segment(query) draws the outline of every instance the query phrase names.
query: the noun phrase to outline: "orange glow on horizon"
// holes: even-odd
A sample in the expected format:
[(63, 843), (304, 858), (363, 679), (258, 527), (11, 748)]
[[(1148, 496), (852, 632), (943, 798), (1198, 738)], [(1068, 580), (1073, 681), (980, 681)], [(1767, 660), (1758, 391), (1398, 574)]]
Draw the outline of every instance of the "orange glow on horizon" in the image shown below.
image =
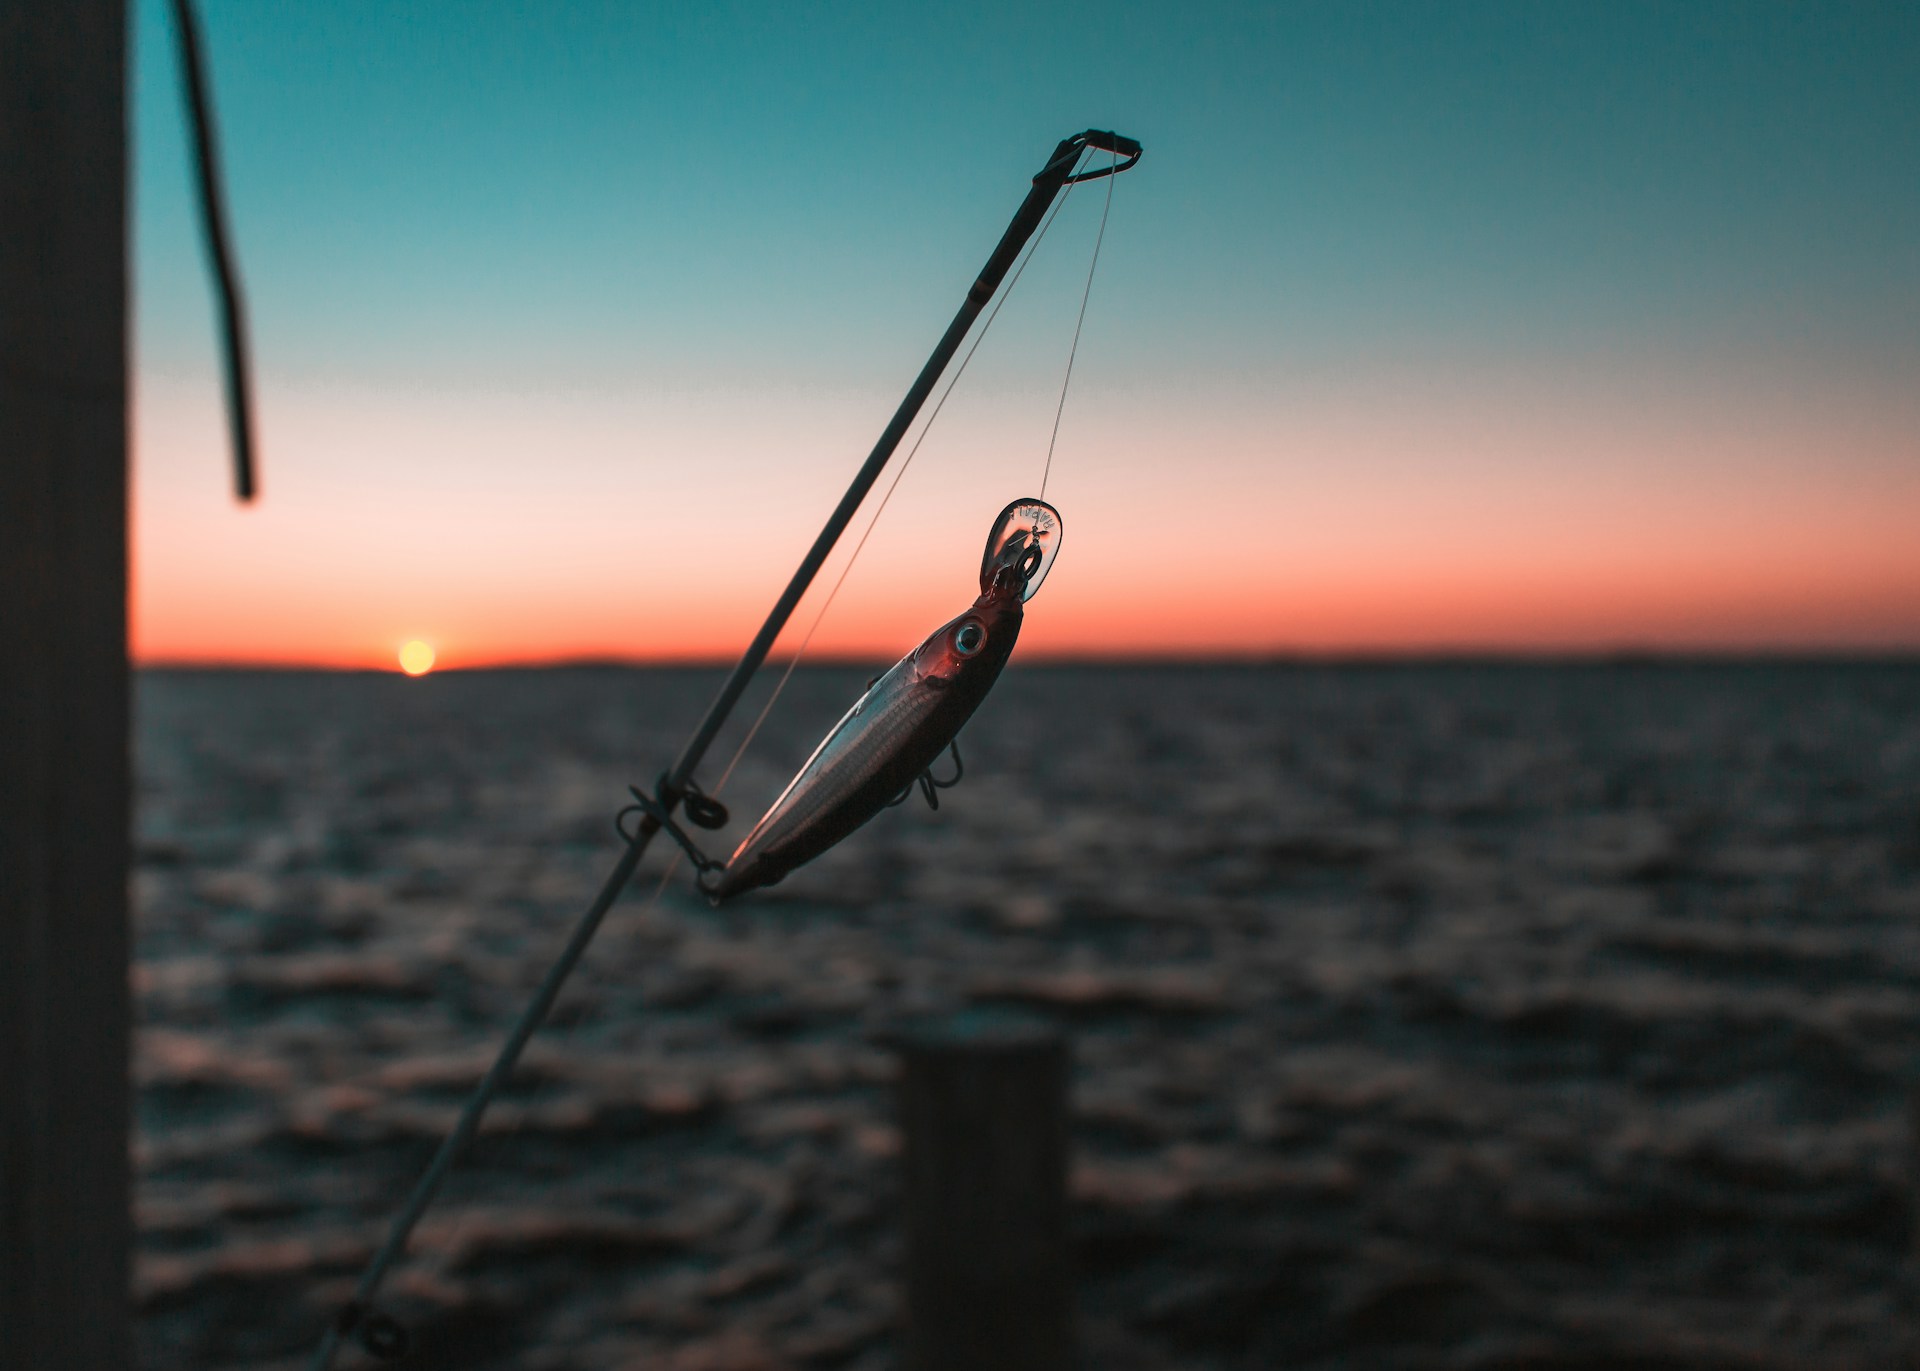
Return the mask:
[[(1050, 659), (1364, 653), (1784, 650), (1911, 650), (1920, 639), (1920, 574), (1894, 567), (1829, 568), (1824, 575), (1788, 564), (1761, 576), (1746, 568), (1653, 566), (1637, 574), (1609, 568), (1555, 568), (1528, 576), (1519, 568), (1438, 573), (1406, 566), (1337, 575), (1323, 568), (1306, 569), (1295, 581), (1268, 572), (1229, 595), (1141, 583), (1083, 586), (1062, 573), (1030, 605), (1017, 658), (1028, 663)], [(438, 607), (450, 630), (439, 636), (439, 654), (476, 668), (590, 661), (678, 664), (716, 664), (736, 659), (759, 622), (759, 607), (729, 604), (641, 618), (596, 606), (561, 608), (527, 605), (508, 613)], [(139, 662), (391, 669), (392, 638), (351, 623), (352, 615), (272, 616), (235, 605), (233, 615), (153, 623), (172, 632), (140, 643)], [(893, 661), (965, 605), (966, 595), (949, 591), (881, 599), (844, 594), (808, 648), (809, 660)], [(776, 660), (795, 650), (817, 607), (809, 600), (773, 649)], [(428, 648), (421, 664), (401, 656), (401, 668), (416, 676), (436, 663)]]
[[(1627, 406), (1612, 389), (1520, 392), (1518, 380), (1455, 378), (1444, 404), (1408, 387), (1396, 409), (1373, 393), (1403, 393), (1391, 377), (1351, 394), (1281, 395), (1258, 410), (1142, 411), (1091, 423), (1055, 468), (1048, 496), (1065, 516), (1061, 561), (1029, 609), (1018, 659), (1352, 653), (1703, 651), (1913, 651), (1920, 648), (1920, 543), (1911, 534), (1920, 470), (1910, 459), (1920, 419), (1911, 399), (1833, 408), (1748, 390)], [(203, 473), (223, 438), (213, 388), (192, 388), (192, 405), (158, 384), (142, 403), (135, 494), (132, 649), (135, 662), (393, 669), (395, 647), (431, 623), (437, 657), (469, 668), (582, 660), (721, 663), (737, 659), (830, 509), (888, 397), (785, 396), (777, 411), (706, 396), (580, 401), (562, 418), (547, 399), (286, 395), (277, 406), (266, 497), (247, 511), (222, 503)], [(941, 432), (908, 474), (808, 650), (809, 659), (894, 660), (972, 599), (982, 537), (1005, 500), (1036, 492), (1030, 439), (997, 420)], [(866, 524), (863, 512), (774, 647), (776, 659), (795, 650)], [(378, 501), (340, 453), (395, 453)], [(530, 467), (527, 451), (568, 452), (569, 468)], [(176, 466), (194, 480), (156, 479)]]
[[(1639, 566), (1522, 545), (1477, 558), (1372, 557), (1352, 563), (1275, 551), (1177, 580), (1137, 561), (1067, 544), (1060, 567), (1027, 611), (1019, 658), (1247, 655), (1342, 652), (1912, 649), (1920, 645), (1920, 554), (1851, 543), (1837, 532), (1796, 548), (1692, 549), (1690, 555), (1649, 555)], [(533, 588), (519, 596), (451, 593), (447, 588), (369, 587), (348, 599), (325, 587), (262, 584), (141, 605), (133, 645), (136, 662), (392, 669), (397, 619), (444, 624), (420, 671), (447, 657), (473, 667), (595, 660), (672, 663), (732, 661), (757, 629), (781, 579), (768, 574), (762, 586), (654, 597), (608, 593), (589, 600), (565, 587)], [(945, 574), (890, 581), (878, 574), (850, 579), (807, 650), (811, 659), (893, 660), (966, 605), (973, 592), (965, 572), (948, 566)], [(776, 657), (792, 652), (813, 622), (821, 592), (818, 587), (801, 605), (773, 650)]]

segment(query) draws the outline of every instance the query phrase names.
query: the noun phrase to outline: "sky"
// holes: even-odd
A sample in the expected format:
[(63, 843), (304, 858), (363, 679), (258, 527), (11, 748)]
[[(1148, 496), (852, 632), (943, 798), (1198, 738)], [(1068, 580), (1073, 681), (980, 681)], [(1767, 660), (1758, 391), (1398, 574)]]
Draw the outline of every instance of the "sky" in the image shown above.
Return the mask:
[[(713, 660), (737, 656), (864, 458), (1057, 140), (1092, 125), (1140, 138), (1138, 167), (1074, 191), (929, 432), (814, 636), (810, 653), (893, 658), (971, 601), (982, 542), (998, 509), (1041, 488), (1064, 516), (1063, 551), (1023, 628), (1022, 656), (1917, 649), (1920, 634), (1920, 6), (1781, 4), (604, 4), (199, 0), (254, 344), (263, 497), (244, 510), (231, 500), (213, 304), (194, 210), (174, 34), (163, 0), (135, 0), (134, 652), (137, 660), (389, 667), (409, 639), (429, 642), (443, 667), (586, 659)], [(864, 512), (779, 649), (804, 635), (867, 521)], [(1097, 235), (1101, 245), (1064, 407), (1060, 393)]]

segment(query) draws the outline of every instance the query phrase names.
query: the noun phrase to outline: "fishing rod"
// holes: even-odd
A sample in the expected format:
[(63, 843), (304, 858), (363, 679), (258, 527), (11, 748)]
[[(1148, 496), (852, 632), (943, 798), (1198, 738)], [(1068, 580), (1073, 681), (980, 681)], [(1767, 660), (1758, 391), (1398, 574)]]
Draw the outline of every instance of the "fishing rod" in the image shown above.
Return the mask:
[[(1061, 140), (1040, 172), (944, 333), (831, 515), (672, 766), (661, 776), (632, 833), (622, 829), (623, 851), (471, 1096), (364, 1271), (350, 1300), (328, 1325), (312, 1363), (313, 1371), (329, 1371), (344, 1339), (356, 1335), (366, 1351), (385, 1360), (402, 1355), (408, 1342), (402, 1326), (372, 1305), (380, 1287), (452, 1169), (473, 1139), (493, 1098), (506, 1083), (528, 1041), (540, 1027), (613, 904), (631, 880), (650, 843), (684, 803), (690, 820), (703, 827), (718, 827), (726, 818), (718, 802), (700, 793), (692, 777), (813, 580), (898, 447), (929, 395), (1057, 196), (1071, 185), (1115, 175), (1136, 165), (1143, 151), (1139, 141), (1113, 132), (1090, 129)], [(1111, 153), (1111, 164), (1082, 172), (1075, 169), (1089, 149)]]

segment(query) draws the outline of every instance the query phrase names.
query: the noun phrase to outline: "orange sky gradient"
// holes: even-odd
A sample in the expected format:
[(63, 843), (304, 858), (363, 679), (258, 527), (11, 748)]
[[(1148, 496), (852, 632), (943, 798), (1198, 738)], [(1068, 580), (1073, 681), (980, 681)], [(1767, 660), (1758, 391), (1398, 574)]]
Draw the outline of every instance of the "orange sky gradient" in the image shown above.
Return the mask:
[[(1079, 341), (1047, 496), (1064, 514), (1064, 553), (1029, 612), (1019, 659), (1176, 655), (1920, 651), (1920, 103), (1912, 98), (1920, 12), (1910, 5), (1543, 8), (1526, 4), (1135, 7), (1117, 24), (1111, 6), (885, 7), (422, 6), (229, 4), (206, 19), (226, 183), (249, 315), (263, 499), (232, 505), (214, 323), (167, 6), (134, 7), (133, 651), (137, 661), (395, 668), (402, 643), (430, 643), (441, 669), (572, 660), (721, 661), (739, 654), (892, 413), (1056, 139), (1093, 124), (1143, 141), (1139, 166), (1068, 196), (819, 631), (818, 655), (890, 660), (967, 604), (994, 513), (1038, 489), (1070, 348)], [(834, 561), (778, 651), (797, 643), (842, 563)]]
[[(1911, 650), (1920, 646), (1920, 403), (1880, 387), (1776, 364), (1710, 377), (1622, 367), (1507, 372), (1404, 366), (1361, 383), (1237, 382), (1172, 409), (1088, 386), (1078, 424), (1066, 426), (1048, 493), (1066, 517), (1062, 561), (1027, 616), (1021, 658), (1476, 651)], [(134, 655), (141, 664), (220, 663), (390, 668), (407, 639), (430, 642), (443, 668), (586, 659), (725, 661), (744, 646), (891, 408), (891, 397), (869, 392), (396, 393), (269, 388), (263, 407), (264, 499), (245, 511), (226, 498), (215, 386), (159, 377), (142, 384), (136, 431)], [(1038, 388), (958, 398), (933, 430), (809, 651), (816, 655), (892, 659), (970, 600), (981, 540), (1000, 504), (1037, 489), (1048, 396)], [(793, 648), (866, 521), (864, 512), (781, 643)]]

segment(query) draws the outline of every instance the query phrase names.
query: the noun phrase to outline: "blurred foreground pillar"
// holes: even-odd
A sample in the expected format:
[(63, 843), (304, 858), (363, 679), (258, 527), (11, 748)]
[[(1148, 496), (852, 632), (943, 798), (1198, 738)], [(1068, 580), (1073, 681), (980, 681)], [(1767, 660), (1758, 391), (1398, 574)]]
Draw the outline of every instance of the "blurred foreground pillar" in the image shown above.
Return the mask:
[(128, 675), (126, 649), (126, 19), (122, 0), (0, 0), (0, 1362), (11, 1371), (124, 1371), (130, 1364), (128, 1106)]
[(983, 1015), (962, 1015), (902, 1036), (901, 1098), (906, 1218), (905, 1368), (909, 1371), (1064, 1371), (1075, 1365), (1074, 1298), (1067, 1192), (1068, 1154), (1068, 1050), (1059, 1035), (1031, 1023)]

